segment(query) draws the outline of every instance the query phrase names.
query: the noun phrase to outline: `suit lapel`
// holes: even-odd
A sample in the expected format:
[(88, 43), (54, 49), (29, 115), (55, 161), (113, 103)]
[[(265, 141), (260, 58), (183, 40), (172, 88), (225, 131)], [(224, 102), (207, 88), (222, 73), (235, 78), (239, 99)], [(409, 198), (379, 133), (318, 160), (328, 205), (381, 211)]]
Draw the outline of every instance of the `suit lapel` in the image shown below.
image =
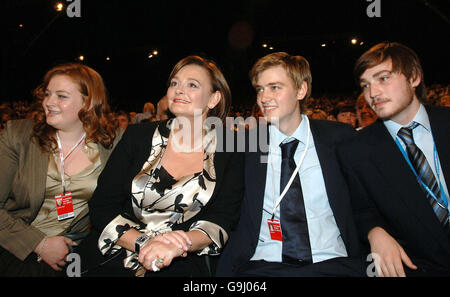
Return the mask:
[(335, 157), (335, 154), (331, 145), (327, 139), (326, 131), (319, 128), (314, 120), (310, 120), (311, 132), (314, 139), (314, 144), (321, 168), (329, 203), (334, 215), (336, 223), (342, 234), (344, 234), (344, 223), (348, 214), (343, 212), (342, 205), (340, 202), (342, 197), (348, 197), (347, 186), (341, 174), (339, 165)]
[(254, 226), (254, 230), (257, 230), (257, 236), (259, 236), (259, 232), (260, 228), (262, 215), (266, 180), (267, 166), (267, 162), (261, 162), (261, 157), (268, 155), (260, 152), (256, 152), (254, 153), (246, 153), (245, 168), (246, 202), (250, 210), (251, 220)]
[[(437, 231), (440, 229), (439, 222), (436, 217), (416, 179), (415, 175), (409, 167), (402, 154), (384, 125), (381, 121), (376, 121), (371, 137), (369, 141), (371, 152), (368, 153), (378, 171), (379, 175), (383, 177), (385, 183), (396, 193), (390, 197), (397, 197), (396, 202), (401, 203), (406, 212), (403, 213), (416, 217), (420, 224), (429, 230), (429, 232), (438, 236)], [(394, 201), (390, 201), (387, 203), (394, 203)]]
[(448, 188), (450, 184), (450, 140), (449, 135), (450, 127), (450, 123), (449, 119), (442, 115), (436, 113), (434, 109), (427, 108), (427, 113), (428, 113), (433, 136), (438, 154), (441, 166), (441, 174), (443, 174), (445, 180)]
[[(267, 170), (268, 153), (265, 146), (269, 141), (269, 126), (265, 126), (264, 128), (258, 127), (258, 136), (261, 136), (260, 133), (266, 133), (266, 141), (259, 137), (257, 137), (258, 143), (256, 152), (247, 152), (245, 155), (245, 197), (244, 202), (250, 211), (250, 220), (253, 224), (253, 230), (256, 231), (254, 235), (257, 241), (260, 230), (263, 209), (266, 180)], [(266, 143), (263, 144), (259, 143), (262, 141)], [(262, 147), (265, 151), (260, 151)], [(251, 138), (247, 138), (248, 142)]]
[(29, 167), (30, 181), (29, 183), (30, 187), (30, 199), (30, 209), (32, 212), (30, 216), (33, 220), (35, 218), (40, 209), (45, 197), (46, 182), (47, 176), (48, 166), (48, 162), (49, 154), (43, 153), (38, 145), (33, 141), (31, 141), (30, 146), (30, 159), (35, 160), (29, 163), (30, 169)]
[[(224, 172), (226, 165), (225, 165), (228, 159), (229, 155), (226, 153), (220, 152), (216, 152), (214, 155), (214, 162), (216, 177), (216, 185), (220, 185), (224, 175)], [(213, 197), (217, 193), (217, 189), (220, 188), (216, 186), (214, 190)]]

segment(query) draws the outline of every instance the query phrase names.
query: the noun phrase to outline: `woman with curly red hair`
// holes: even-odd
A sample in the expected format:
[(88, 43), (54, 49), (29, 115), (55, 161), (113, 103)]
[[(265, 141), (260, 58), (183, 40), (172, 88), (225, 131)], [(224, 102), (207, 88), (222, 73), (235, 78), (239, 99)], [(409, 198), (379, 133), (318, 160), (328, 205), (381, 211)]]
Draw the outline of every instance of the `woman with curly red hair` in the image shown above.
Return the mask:
[(55, 275), (65, 264), (65, 260), (71, 246), (77, 245), (70, 238), (85, 231), (89, 225), (88, 207), (87, 203), (97, 185), (97, 179), (121, 134), (112, 120), (108, 118), (110, 109), (107, 100), (107, 93), (102, 77), (90, 67), (74, 63), (68, 63), (54, 67), (47, 72), (41, 85), (33, 91), (35, 96), (42, 105), (35, 120), (20, 120), (8, 122), (6, 129), (0, 134), (0, 167), (4, 170), (0, 184), (0, 276), (42, 276)]

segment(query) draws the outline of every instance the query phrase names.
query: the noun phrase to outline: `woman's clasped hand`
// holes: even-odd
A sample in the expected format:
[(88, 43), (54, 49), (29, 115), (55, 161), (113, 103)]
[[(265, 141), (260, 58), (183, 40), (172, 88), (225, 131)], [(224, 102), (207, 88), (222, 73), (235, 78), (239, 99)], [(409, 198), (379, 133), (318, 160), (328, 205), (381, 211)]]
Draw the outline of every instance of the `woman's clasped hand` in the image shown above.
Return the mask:
[(156, 266), (158, 270), (170, 265), (173, 259), (177, 257), (186, 257), (192, 244), (190, 239), (186, 232), (180, 230), (164, 233), (156, 236), (147, 242), (142, 248), (139, 253), (139, 257), (138, 258), (139, 262), (146, 270), (155, 271), (154, 267)]

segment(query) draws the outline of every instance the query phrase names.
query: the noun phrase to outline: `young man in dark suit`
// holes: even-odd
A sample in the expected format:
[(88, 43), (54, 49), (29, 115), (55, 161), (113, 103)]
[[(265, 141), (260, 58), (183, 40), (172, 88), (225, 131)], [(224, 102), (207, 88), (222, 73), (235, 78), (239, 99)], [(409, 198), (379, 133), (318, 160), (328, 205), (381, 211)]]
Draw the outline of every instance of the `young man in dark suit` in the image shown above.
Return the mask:
[(364, 271), (360, 257), (358, 240), (352, 215), (349, 194), (333, 149), (336, 143), (353, 135), (353, 129), (347, 125), (328, 121), (310, 120), (301, 114), (302, 106), (311, 94), (311, 74), (308, 62), (302, 57), (280, 52), (263, 57), (252, 68), (250, 76), (257, 93), (257, 102), (266, 119), (272, 125), (268, 125), (268, 152), (260, 144), (256, 152), (246, 151), (245, 172), (245, 196), (241, 209), (240, 223), (232, 234), (219, 262), (217, 276), (364, 276)]
[(377, 273), (381, 276), (450, 275), (450, 255), (448, 197), (448, 189), (450, 173), (450, 139), (449, 135), (450, 121), (450, 109), (423, 107), (426, 98), (423, 71), (418, 57), (411, 49), (398, 43), (380, 43), (371, 48), (358, 59), (355, 66), (355, 76), (363, 90), (365, 99), (380, 119), (362, 130), (355, 138), (339, 147), (338, 152), (350, 189), (356, 221), (361, 238), (370, 245)]

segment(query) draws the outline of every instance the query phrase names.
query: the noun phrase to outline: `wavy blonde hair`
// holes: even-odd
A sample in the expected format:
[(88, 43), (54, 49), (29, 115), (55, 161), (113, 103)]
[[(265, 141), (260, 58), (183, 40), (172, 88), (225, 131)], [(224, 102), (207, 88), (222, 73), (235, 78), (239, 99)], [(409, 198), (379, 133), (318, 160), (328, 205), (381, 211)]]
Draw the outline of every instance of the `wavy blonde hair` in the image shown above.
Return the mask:
[(299, 102), (301, 112), (307, 111), (305, 107), (312, 91), (312, 76), (309, 63), (303, 56), (293, 56), (285, 52), (277, 52), (265, 56), (259, 59), (250, 70), (249, 75), (253, 87), (257, 86), (257, 81), (260, 74), (271, 67), (281, 66), (286, 72), (288, 76), (291, 80), (296, 90), (300, 90), (304, 81), (307, 85), (307, 90), (304, 99)]

